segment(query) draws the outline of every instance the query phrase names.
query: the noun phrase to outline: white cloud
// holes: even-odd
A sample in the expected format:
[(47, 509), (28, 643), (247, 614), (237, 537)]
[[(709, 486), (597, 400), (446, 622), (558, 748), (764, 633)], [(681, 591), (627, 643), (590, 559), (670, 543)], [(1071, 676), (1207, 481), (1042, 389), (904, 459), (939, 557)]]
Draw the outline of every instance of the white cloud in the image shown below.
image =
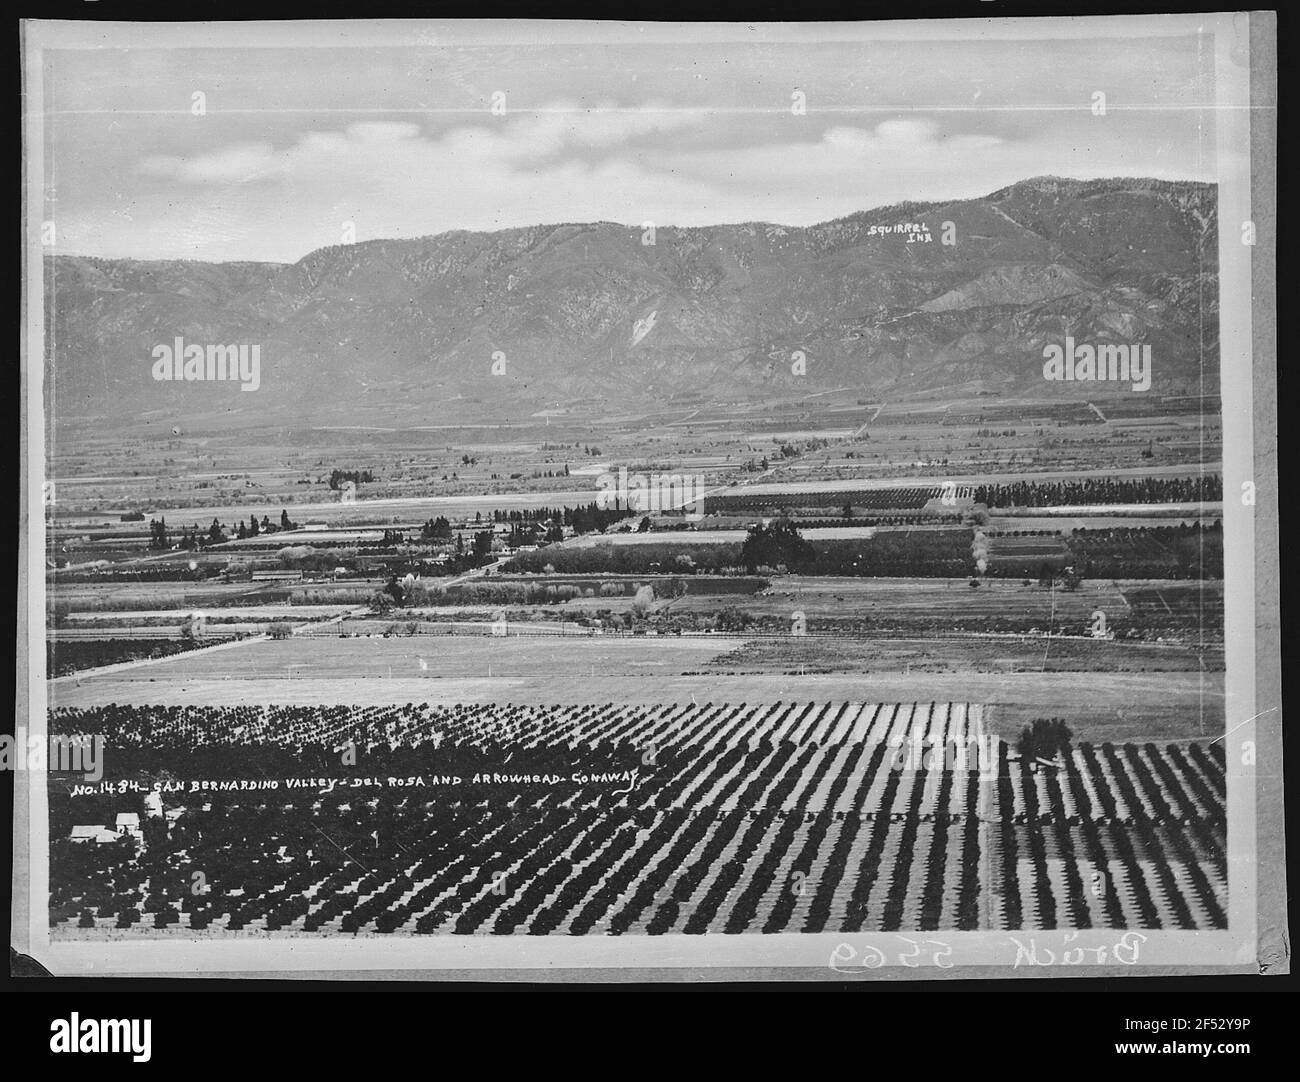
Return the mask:
[(991, 135), (964, 135), (940, 136), (938, 124), (929, 120), (900, 119), (884, 121), (871, 130), (857, 127), (837, 126), (824, 132), (822, 142), (834, 150), (862, 154), (919, 154), (958, 149), (970, 149), (996, 146), (1005, 142), (1002, 137)]
[(419, 125), (408, 122), (366, 121), (354, 124), (349, 129), (349, 135), (358, 142), (371, 145), (385, 143), (391, 143), (414, 138), (420, 135)]
[(630, 111), (588, 109), (561, 102), (546, 109), (503, 118), (494, 124), (457, 128), (438, 138), (424, 137), (418, 124), (410, 122), (368, 121), (354, 123), (341, 132), (306, 132), (289, 146), (277, 151), (265, 142), (245, 143), (193, 157), (151, 156), (140, 162), (137, 171), (143, 175), (198, 184), (226, 185), (272, 178), (293, 179), (327, 164), (353, 172), (386, 171), (384, 153), (413, 166), (422, 162), (432, 166), (453, 159), (507, 162), (544, 159), (575, 149), (611, 150), (645, 136), (662, 135), (701, 125), (705, 114), (652, 107)]
[(248, 143), (234, 146), (218, 152), (187, 158), (171, 156), (151, 156), (140, 163), (139, 171), (146, 175), (199, 184), (237, 184), (262, 179), (276, 174), (283, 167), (269, 143)]
[[(299, 132), (278, 145), (251, 140), (188, 156), (155, 156), (137, 163), (130, 221), (115, 215), (78, 216), (59, 230), (69, 249), (191, 258), (296, 260), (316, 247), (340, 243), (341, 222), (354, 222), (358, 239), (419, 236), (456, 229), (485, 230), (561, 222), (606, 221), (690, 226), (760, 220), (801, 226), (904, 200), (974, 196), (1041, 172), (1087, 177), (1135, 172), (1124, 138), (1112, 135), (1115, 126), (1057, 124), (1010, 136), (997, 134), (996, 120), (964, 118), (958, 131), (944, 118), (897, 117), (864, 127), (786, 117), (775, 127), (740, 127), (729, 114), (661, 108), (587, 110), (559, 101), (539, 111), (482, 117), (432, 134), (414, 121), (362, 121), (337, 130)], [(1163, 175), (1149, 163), (1140, 163), (1144, 175)]]

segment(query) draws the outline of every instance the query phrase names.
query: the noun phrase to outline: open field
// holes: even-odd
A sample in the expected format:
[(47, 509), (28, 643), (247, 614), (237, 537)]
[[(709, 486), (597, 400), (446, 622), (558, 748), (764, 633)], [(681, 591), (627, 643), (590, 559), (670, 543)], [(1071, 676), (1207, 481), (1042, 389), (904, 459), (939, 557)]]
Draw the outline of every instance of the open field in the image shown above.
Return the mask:
[[(283, 641), (256, 641), (235, 650), (195, 654), (182, 669), (165, 662), (139, 670), (140, 678), (162, 681), (229, 680), (233, 683), (285, 678), (294, 680), (387, 678), (390, 672), (396, 678), (488, 678), (488, 666), (496, 676), (535, 680), (542, 688), (558, 678), (571, 680), (674, 673), (703, 665), (707, 660), (735, 644), (721, 639), (687, 637), (658, 639), (600, 637), (569, 639), (498, 637), (479, 635), (462, 637), (432, 636), (409, 638), (363, 637), (359, 638), (301, 637)], [(96, 677), (88, 674), (82, 681), (90, 684)]]
[[(1112, 624), (1126, 613), (1163, 614), (1205, 610), (1207, 625), (1221, 621), (1223, 587), (1220, 581), (1085, 580), (1077, 590), (1046, 589), (1035, 583), (1026, 586), (1019, 580), (985, 579), (973, 590), (966, 579), (821, 577), (790, 575), (775, 580), (770, 588), (760, 594), (728, 599), (756, 615), (788, 619), (794, 611), (802, 611), (812, 627), (815, 620), (859, 617), (900, 626), (928, 626), (936, 621), (971, 621), (971, 627), (997, 628), (997, 621), (1012, 620), (1045, 630), (1049, 626), (1083, 634), (1091, 626), (1093, 613), (1101, 609)], [(672, 610), (706, 606), (707, 600), (689, 593), (665, 604)]]
[(288, 605), (271, 603), (257, 606), (233, 606), (227, 607), (197, 606), (180, 610), (174, 608), (158, 609), (95, 611), (72, 611), (67, 615), (66, 626), (104, 629), (161, 622), (169, 623), (175, 626), (188, 619), (191, 614), (202, 615), (208, 622), (261, 623), (285, 620), (294, 621), (325, 618), (349, 611), (354, 606), (334, 605)]
[(156, 611), (177, 609), (214, 609), (226, 606), (264, 605), (272, 602), (268, 595), (276, 584), (241, 582), (237, 583), (130, 582), (126, 583), (56, 583), (50, 597), (51, 602), (62, 608), (83, 613), (97, 611), (111, 612)]
[[(513, 638), (432, 636), (409, 638), (297, 638), (280, 642), (256, 640), (228, 648), (179, 656), (116, 672), (78, 674), (50, 682), (50, 703), (58, 707), (116, 703), (218, 704), (225, 703), (477, 703), (506, 700), (514, 702), (705, 702), (724, 694), (730, 700), (770, 702), (793, 696), (883, 700), (927, 696), (1010, 706), (1066, 718), (1075, 730), (1100, 740), (1113, 730), (1143, 737), (1144, 717), (1150, 724), (1149, 738), (1174, 739), (1222, 731), (1223, 674), (1196, 671), (1096, 672), (1024, 671), (922, 671), (927, 643), (878, 646), (870, 663), (857, 654), (840, 672), (822, 672), (807, 662), (801, 675), (797, 650), (818, 648), (817, 640), (789, 640), (775, 658), (722, 659), (742, 647), (743, 640), (722, 637), (642, 638)], [(1069, 649), (1071, 644), (1056, 640), (1051, 650)]]
[(123, 613), (148, 612), (202, 611), (216, 615), (235, 613), (243, 619), (257, 619), (256, 612), (305, 609), (304, 616), (328, 615), (353, 607), (366, 600), (385, 584), (382, 578), (354, 578), (333, 582), (185, 583), (181, 582), (129, 583), (58, 584), (51, 593), (52, 608), (61, 613), (76, 613), (83, 619), (97, 613), (112, 617)]
[[(104, 641), (124, 641), (133, 639), (170, 638), (182, 637), (182, 625), (163, 626), (142, 624), (117, 626), (106, 628), (83, 627), (61, 628), (47, 634), (47, 640), (56, 643), (66, 643)], [(266, 630), (265, 626), (256, 622), (214, 624), (204, 628), (203, 635), (214, 638), (233, 637), (245, 634), (256, 634)]]
[(1222, 670), (1222, 651), (1218, 648), (1204, 651), (1188, 646), (1088, 639), (1084, 637), (952, 634), (911, 638), (896, 635), (860, 640), (814, 636), (790, 636), (751, 639), (708, 664), (711, 671), (834, 672), (870, 674), (878, 672), (950, 673), (1085, 672), (1113, 674), (1123, 672), (1197, 672)]

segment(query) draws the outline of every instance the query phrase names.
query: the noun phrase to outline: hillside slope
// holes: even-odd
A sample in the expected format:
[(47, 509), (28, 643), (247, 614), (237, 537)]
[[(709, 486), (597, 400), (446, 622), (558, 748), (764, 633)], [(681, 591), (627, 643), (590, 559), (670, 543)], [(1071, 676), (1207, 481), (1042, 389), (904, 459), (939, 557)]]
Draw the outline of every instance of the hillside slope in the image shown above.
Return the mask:
[[(1080, 181), (1038, 177), (973, 200), (880, 208), (806, 228), (753, 224), (658, 229), (650, 245), (641, 228), (605, 223), (538, 226), (490, 233), (454, 232), (421, 239), (372, 241), (314, 251), (295, 264), (149, 262), (52, 255), (47, 260), (47, 387), (60, 418), (223, 415), (243, 423), (287, 417), (341, 418), (372, 406), (438, 419), (513, 415), (561, 402), (597, 399), (621, 406), (689, 396), (736, 399), (789, 390), (848, 387), (891, 397), (929, 390), (1065, 394), (1079, 388), (1042, 381), (1042, 345), (1063, 338), (1152, 344), (1155, 393), (1214, 391), (1218, 388), (1217, 193), (1213, 185), (1134, 179)], [(180, 336), (188, 343), (260, 343), (262, 389), (249, 395), (230, 385), (156, 383), (150, 377), (152, 347)], [(894, 230), (910, 222), (928, 227), (929, 242)], [(806, 375), (791, 374), (791, 354), (806, 354)]]

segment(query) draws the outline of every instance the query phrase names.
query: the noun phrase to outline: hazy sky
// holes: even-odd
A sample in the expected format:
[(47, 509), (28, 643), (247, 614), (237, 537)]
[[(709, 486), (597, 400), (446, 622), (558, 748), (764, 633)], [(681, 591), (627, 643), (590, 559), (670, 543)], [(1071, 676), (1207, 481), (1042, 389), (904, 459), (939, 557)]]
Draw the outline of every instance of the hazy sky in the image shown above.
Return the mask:
[[(578, 221), (694, 225), (759, 220), (802, 226), (897, 201), (976, 196), (1032, 175), (1215, 180), (1212, 39), (1198, 35), (985, 41), (914, 40), (701, 43), (687, 26), (676, 41), (660, 26), (650, 40), (544, 45), (413, 41), (411, 45), (66, 48), (45, 53), (46, 217), (57, 221), (57, 250), (110, 257), (295, 261), (317, 247), (344, 242), (349, 221), (358, 240)], [(1093, 115), (1096, 91), (1105, 93), (1106, 115)], [(192, 113), (195, 92), (204, 94), (206, 115)], [(496, 93), (504, 94), (505, 115), (490, 111)], [(797, 90), (807, 103), (803, 116), (792, 111)]]

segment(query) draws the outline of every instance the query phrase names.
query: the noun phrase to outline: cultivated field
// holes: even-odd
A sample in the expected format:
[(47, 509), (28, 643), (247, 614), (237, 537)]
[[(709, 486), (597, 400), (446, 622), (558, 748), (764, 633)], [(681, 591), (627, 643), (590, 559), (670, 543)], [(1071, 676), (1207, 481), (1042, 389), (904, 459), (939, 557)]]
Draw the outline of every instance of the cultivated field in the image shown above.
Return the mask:
[[(48, 681), (53, 727), (105, 736), (107, 776), (125, 790), (76, 793), (56, 783), (51, 800), (51, 917), (56, 937), (507, 933), (628, 935), (1025, 928), (1223, 928), (1227, 911), (1224, 728), (1222, 535), (1216, 414), (1158, 399), (1134, 414), (1127, 398), (1052, 404), (972, 398), (882, 402), (851, 391), (632, 412), (580, 407), (470, 425), (431, 423), (400, 405), (346, 427), (238, 432), (213, 424), (160, 439), (149, 426), (55, 441), (50, 459), (58, 494), (48, 514), (51, 663), (101, 665)], [(592, 512), (599, 474), (620, 468), (698, 474), (707, 492), (704, 520)], [(813, 555), (744, 554), (753, 524), (785, 514)], [(1047, 761), (1017, 755), (1019, 733), (1037, 719), (1062, 719), (1073, 742)], [(74, 826), (114, 832), (120, 813), (141, 815), (142, 836), (73, 843)], [(971, 761), (898, 759), (912, 743), (977, 750)], [(346, 502), (331, 474), (366, 475)], [(151, 549), (150, 519), (166, 515), (170, 535)], [(273, 531), (237, 540), (253, 516)], [(207, 622), (198, 642), (186, 628), (196, 612)]]
[(55, 936), (165, 935), (206, 930), (247, 934), (697, 934), (1005, 928), (1221, 928), (1227, 919), (1223, 764), (1220, 745), (1078, 745), (1048, 764), (1023, 760), (986, 732), (981, 707), (961, 702), (799, 701), (767, 703), (617, 704), (572, 706), (108, 708), (56, 713), (51, 726), (66, 733), (106, 733), (114, 780), (169, 781), (152, 813), (145, 811), (143, 838), (90, 849), (65, 839), (74, 824), (112, 821), (123, 809), (145, 807), (139, 794), (58, 795), (52, 800), (51, 921)]

